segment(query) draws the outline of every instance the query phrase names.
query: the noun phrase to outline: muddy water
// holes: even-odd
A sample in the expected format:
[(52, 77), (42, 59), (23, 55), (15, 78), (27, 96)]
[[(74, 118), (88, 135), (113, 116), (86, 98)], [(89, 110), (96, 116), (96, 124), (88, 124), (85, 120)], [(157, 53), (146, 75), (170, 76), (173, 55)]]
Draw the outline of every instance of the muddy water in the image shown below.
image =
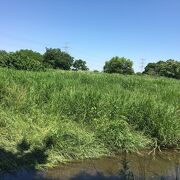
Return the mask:
[[(133, 174), (134, 179), (173, 179), (180, 179), (180, 152), (170, 152), (166, 151), (166, 152), (157, 153), (156, 156), (148, 155), (148, 153), (136, 154), (131, 154), (127, 155), (126, 160), (124, 155), (114, 157), (104, 158), (93, 160), (88, 160), (76, 162), (64, 165), (62, 165), (57, 168), (45, 172), (45, 176), (48, 178), (61, 179), (97, 179), (101, 178), (108, 179), (119, 179), (121, 172), (125, 172)], [(124, 167), (126, 163), (128, 167)]]
[(112, 179), (110, 180), (122, 179), (147, 180), (145, 179), (162, 180), (180, 180), (180, 151), (165, 151), (158, 153), (154, 156), (150, 155), (146, 152), (139, 154), (131, 154), (125, 155), (125, 154), (113, 157), (109, 157), (97, 159), (72, 162), (73, 163), (63, 164), (60, 165), (56, 168), (47, 170), (44, 172), (22, 171), (17, 173), (16, 176), (8, 175), (4, 176), (4, 180), (8, 180), (23, 179), (27, 180), (34, 179), (44, 179), (49, 180), (53, 179), (62, 180), (72, 180), (85, 179), (83, 180), (95, 179), (99, 180), (104, 179)]

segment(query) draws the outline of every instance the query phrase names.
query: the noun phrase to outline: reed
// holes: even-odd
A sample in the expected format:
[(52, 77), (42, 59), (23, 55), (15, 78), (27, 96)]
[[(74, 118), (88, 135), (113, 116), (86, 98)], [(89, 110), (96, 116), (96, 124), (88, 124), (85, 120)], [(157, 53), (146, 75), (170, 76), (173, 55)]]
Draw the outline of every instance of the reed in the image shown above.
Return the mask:
[(19, 71), (2, 68), (0, 70), (0, 148), (14, 153), (18, 152), (18, 143), (25, 139), (30, 145), (28, 152), (32, 151), (36, 148), (42, 148), (46, 147), (48, 157), (45, 166), (52, 166), (60, 162), (75, 159), (82, 159), (92, 157), (98, 157), (118, 152), (122, 150), (135, 151), (148, 147), (153, 147), (155, 143), (159, 146), (164, 147), (178, 147), (180, 142), (180, 80), (161, 78), (162, 77), (139, 76), (133, 75), (129, 76), (112, 74), (84, 72), (78, 72), (51, 70), (44, 72), (39, 72)]

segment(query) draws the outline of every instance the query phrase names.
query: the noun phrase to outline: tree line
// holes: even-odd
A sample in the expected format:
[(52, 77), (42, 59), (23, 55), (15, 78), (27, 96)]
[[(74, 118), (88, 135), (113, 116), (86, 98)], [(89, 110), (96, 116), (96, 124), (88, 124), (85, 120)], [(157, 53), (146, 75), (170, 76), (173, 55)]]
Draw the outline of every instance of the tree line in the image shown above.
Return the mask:
[(11, 68), (19, 70), (29, 70), (36, 71), (49, 69), (53, 68), (54, 69), (71, 70), (69, 69), (76, 70), (88, 70), (88, 68), (86, 65), (86, 61), (80, 60), (82, 59), (74, 60), (74, 59), (71, 55), (66, 52), (59, 50), (61, 49), (46, 48), (45, 54), (41, 54), (38, 52), (26, 49), (22, 49), (18, 51), (14, 52), (7, 52), (4, 50), (0, 50), (0, 66), (3, 67)]
[[(77, 71), (79, 70), (86, 71), (90, 69), (87, 66), (85, 61), (81, 59), (74, 59), (69, 53), (62, 51), (58, 48), (46, 48), (45, 54), (41, 54), (35, 51), (24, 49), (14, 52), (8, 52), (4, 50), (0, 50), (0, 67), (4, 67), (11, 68), (19, 70), (25, 70), (42, 71), (48, 69), (52, 69), (73, 70)], [(156, 63), (150, 63), (147, 65), (142, 73), (136, 73), (139, 74), (146, 74), (150, 75), (163, 76), (173, 78), (180, 79), (180, 61), (172, 60), (174, 59), (170, 59), (166, 61), (159, 61)], [(106, 73), (115, 73), (131, 75), (131, 74), (135, 74), (133, 68), (133, 63), (129, 58), (115, 56), (108, 61), (106, 61), (103, 70)]]

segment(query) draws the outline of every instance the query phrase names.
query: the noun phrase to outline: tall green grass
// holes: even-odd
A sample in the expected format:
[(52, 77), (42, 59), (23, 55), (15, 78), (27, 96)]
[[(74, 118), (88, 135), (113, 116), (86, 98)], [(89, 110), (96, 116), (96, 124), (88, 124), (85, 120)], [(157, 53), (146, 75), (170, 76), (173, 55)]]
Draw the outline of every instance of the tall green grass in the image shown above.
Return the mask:
[(48, 147), (46, 153), (49, 156), (44, 166), (51, 166), (64, 161), (75, 159), (82, 159), (92, 157), (98, 157), (118, 152), (122, 150), (135, 151), (147, 147), (153, 147), (156, 142), (159, 146), (170, 147), (178, 147), (180, 143), (180, 81), (172, 79), (160, 78), (153, 78), (149, 76), (134, 76), (112, 75), (101, 73), (56, 71), (38, 72), (18, 71), (7, 69), (0, 69), (0, 147), (6, 150), (14, 153), (18, 152), (17, 144), (25, 140), (30, 144), (28, 152), (36, 148)]

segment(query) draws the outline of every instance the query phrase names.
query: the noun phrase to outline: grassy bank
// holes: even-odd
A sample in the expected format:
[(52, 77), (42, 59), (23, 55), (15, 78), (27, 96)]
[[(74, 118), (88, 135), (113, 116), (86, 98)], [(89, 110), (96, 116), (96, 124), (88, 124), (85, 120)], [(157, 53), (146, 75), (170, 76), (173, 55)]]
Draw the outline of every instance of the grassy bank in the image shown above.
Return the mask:
[(17, 167), (20, 164), (29, 165), (33, 167), (42, 166), (51, 166), (63, 161), (93, 157), (99, 157), (103, 155), (107, 155), (124, 149), (134, 151), (147, 147), (152, 147), (157, 144), (164, 147), (177, 147), (180, 143), (180, 81), (171, 79), (161, 78), (154, 78), (147, 76), (133, 76), (111, 75), (100, 73), (54, 71), (42, 72), (36, 72), (18, 71), (6, 69), (0, 69), (0, 166), (0, 170)]

